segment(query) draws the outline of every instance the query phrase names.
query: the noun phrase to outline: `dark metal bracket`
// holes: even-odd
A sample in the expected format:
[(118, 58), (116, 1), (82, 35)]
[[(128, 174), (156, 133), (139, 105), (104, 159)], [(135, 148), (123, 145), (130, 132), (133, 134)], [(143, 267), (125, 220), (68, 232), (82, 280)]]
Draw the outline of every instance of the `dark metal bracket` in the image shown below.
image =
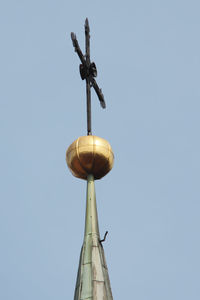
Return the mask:
[(99, 240), (100, 243), (105, 242), (107, 234), (108, 234), (108, 231), (106, 231), (104, 235), (104, 238), (101, 240)]

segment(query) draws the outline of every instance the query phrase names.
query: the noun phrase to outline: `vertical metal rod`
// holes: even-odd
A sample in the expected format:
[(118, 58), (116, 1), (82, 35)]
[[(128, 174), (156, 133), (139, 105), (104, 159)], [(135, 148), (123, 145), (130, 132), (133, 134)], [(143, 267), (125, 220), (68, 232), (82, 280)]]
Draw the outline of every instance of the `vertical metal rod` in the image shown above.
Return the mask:
[[(88, 135), (92, 135), (91, 122), (91, 91), (90, 87), (89, 74), (87, 74), (86, 81), (86, 86), (87, 104), (87, 133)], [(85, 39), (86, 57), (86, 62), (87, 70), (89, 70), (90, 64), (90, 36), (89, 32), (90, 32), (88, 19), (86, 17), (85, 24)]]
[(88, 135), (92, 135), (91, 124), (91, 96), (90, 83), (88, 77), (86, 80), (86, 86), (87, 102), (87, 133)]

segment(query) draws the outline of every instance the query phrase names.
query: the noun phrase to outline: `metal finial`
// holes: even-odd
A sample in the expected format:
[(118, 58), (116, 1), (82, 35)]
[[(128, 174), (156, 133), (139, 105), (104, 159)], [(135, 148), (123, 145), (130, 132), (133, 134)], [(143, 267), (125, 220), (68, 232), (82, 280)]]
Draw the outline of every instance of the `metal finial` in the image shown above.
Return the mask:
[(90, 61), (90, 31), (88, 19), (86, 17), (85, 24), (85, 48), (86, 52), (85, 57), (83, 54), (78, 43), (76, 36), (72, 31), (71, 36), (72, 41), (75, 51), (78, 55), (81, 61), (80, 68), (80, 75), (82, 79), (82, 80), (86, 80), (86, 86), (87, 106), (87, 131), (88, 135), (92, 135), (91, 122), (91, 87), (93, 87), (99, 99), (102, 108), (105, 108), (106, 106), (103, 94), (101, 90), (96, 82), (95, 78), (93, 78), (97, 76), (97, 71), (95, 63)]

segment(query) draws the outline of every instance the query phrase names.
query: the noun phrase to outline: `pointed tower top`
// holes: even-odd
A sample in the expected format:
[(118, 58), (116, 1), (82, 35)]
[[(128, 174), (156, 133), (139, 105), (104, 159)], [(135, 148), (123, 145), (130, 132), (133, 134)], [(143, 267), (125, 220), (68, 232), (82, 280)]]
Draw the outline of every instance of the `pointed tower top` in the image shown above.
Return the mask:
[(97, 213), (95, 192), (94, 181), (93, 175), (89, 175), (87, 182), (87, 203), (86, 208), (85, 229), (84, 240), (81, 252), (78, 272), (76, 286), (75, 291), (74, 300), (113, 300), (107, 266), (106, 264), (103, 247), (100, 239)]
[(103, 240), (100, 239), (96, 201), (94, 182), (95, 179), (99, 179), (106, 175), (112, 168), (114, 160), (114, 156), (109, 142), (102, 138), (92, 135), (91, 128), (91, 100), (90, 87), (92, 86), (95, 90), (100, 101), (101, 106), (105, 109), (105, 103), (103, 95), (94, 78), (97, 74), (96, 68), (95, 64), (90, 62), (89, 25), (88, 19), (86, 19), (85, 24), (86, 48), (86, 56), (83, 56), (79, 46), (78, 42), (74, 33), (71, 34), (73, 45), (81, 61), (80, 70), (81, 78), (86, 80), (87, 104), (87, 123), (88, 135), (80, 137), (73, 142), (69, 147), (66, 154), (66, 160), (69, 168), (73, 175), (76, 177), (87, 180), (86, 214), (85, 219), (85, 226), (84, 239), (80, 257), (74, 300), (113, 300), (112, 296), (107, 268), (102, 243), (105, 239), (107, 232), (106, 233)]

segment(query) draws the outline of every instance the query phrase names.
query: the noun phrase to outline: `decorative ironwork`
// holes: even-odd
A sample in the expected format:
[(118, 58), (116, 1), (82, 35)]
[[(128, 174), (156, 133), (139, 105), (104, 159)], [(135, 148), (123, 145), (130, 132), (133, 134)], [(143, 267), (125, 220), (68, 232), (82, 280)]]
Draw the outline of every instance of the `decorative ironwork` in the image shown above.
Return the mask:
[(90, 31), (88, 19), (86, 17), (85, 24), (85, 46), (86, 52), (85, 57), (83, 54), (81, 50), (75, 34), (72, 31), (71, 36), (72, 42), (76, 53), (77, 53), (81, 61), (80, 67), (79, 67), (81, 79), (86, 81), (86, 86), (87, 106), (87, 133), (88, 135), (92, 135), (91, 122), (91, 87), (93, 87), (99, 99), (102, 108), (106, 107), (104, 96), (95, 79), (96, 76), (97, 78), (97, 71), (95, 63), (90, 61)]

